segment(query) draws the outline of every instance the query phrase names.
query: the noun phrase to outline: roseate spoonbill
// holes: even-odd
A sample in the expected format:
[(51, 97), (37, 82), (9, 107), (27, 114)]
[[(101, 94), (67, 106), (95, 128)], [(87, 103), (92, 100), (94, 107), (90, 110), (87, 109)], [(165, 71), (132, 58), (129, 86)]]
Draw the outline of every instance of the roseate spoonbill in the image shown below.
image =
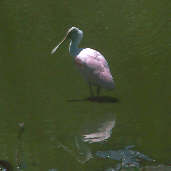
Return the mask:
[(107, 62), (102, 54), (97, 51), (93, 49), (87, 48), (80, 48), (78, 47), (83, 37), (83, 31), (78, 28), (74, 27), (71, 27), (67, 32), (66, 36), (64, 38), (51, 52), (53, 55), (58, 48), (66, 39), (70, 39), (69, 51), (70, 55), (74, 58), (74, 62), (81, 73), (87, 82), (88, 82), (91, 96), (93, 96), (93, 91), (92, 86), (96, 86), (97, 88), (97, 96), (99, 96), (100, 92), (100, 88), (111, 89), (115, 88), (114, 87), (114, 81), (112, 76)]

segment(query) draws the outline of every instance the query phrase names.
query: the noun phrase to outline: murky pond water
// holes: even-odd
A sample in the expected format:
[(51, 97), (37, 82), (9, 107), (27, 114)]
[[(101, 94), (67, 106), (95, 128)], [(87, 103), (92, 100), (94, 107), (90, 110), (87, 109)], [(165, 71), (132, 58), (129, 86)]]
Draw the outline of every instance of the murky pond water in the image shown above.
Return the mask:
[[(82, 171), (87, 170), (98, 171), (112, 168), (114, 161), (96, 158), (94, 154), (98, 151), (118, 150), (132, 144), (136, 146), (136, 150), (156, 160), (156, 164), (171, 165), (171, 138), (170, 134), (171, 124), (171, 109), (170, 105), (171, 95), (170, 87), (171, 83), (170, 77), (171, 73), (171, 30), (171, 0), (153, 0), (149, 1), (145, 0), (85, 1), (41, 1), (25, 0), (21, 1), (13, 0), (5, 0), (0, 2), (0, 83), (0, 112), (1, 116), (0, 125), (0, 160), (8, 161), (13, 166), (14, 170), (35, 171), (41, 170), (48, 171)], [(106, 97), (98, 102), (86, 100), (89, 96), (88, 86), (74, 67), (72, 57), (69, 56), (67, 42), (62, 46), (55, 55), (51, 56), (50, 51), (64, 35), (67, 29), (75, 25), (84, 31), (84, 36), (81, 46), (97, 49), (106, 57), (116, 82), (116, 87), (114, 91), (103, 91), (102, 95)]]

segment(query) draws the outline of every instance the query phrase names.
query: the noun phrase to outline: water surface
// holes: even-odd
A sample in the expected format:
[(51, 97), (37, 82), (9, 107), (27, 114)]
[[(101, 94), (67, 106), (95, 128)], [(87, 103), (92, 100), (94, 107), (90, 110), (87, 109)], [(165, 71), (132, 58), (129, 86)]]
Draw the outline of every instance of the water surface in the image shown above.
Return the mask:
[[(80, 154), (78, 147), (89, 150), (92, 154), (97, 151), (117, 149), (134, 144), (138, 150), (154, 159), (160, 164), (169, 165), (171, 161), (171, 145), (170, 131), (171, 127), (170, 84), (171, 63), (170, 58), (171, 52), (170, 48), (171, 44), (170, 32), (171, 22), (171, 0), (150, 0), (140, 0), (90, 1), (90, 4), (86, 1), (59, 1), (8, 0), (0, 2), (0, 21), (1, 25), (0, 38), (0, 111), (1, 115), (0, 126), (0, 159), (8, 161), (15, 167), (20, 160), (24, 170), (41, 170), (56, 169), (60, 171), (103, 170), (111, 166), (113, 161), (108, 161), (92, 158), (83, 163), (79, 162)], [(94, 102), (83, 99), (89, 98), (88, 86), (74, 67), (72, 58), (68, 55), (68, 43), (61, 47), (55, 55), (51, 56), (50, 51), (64, 35), (67, 29), (72, 26), (80, 27), (84, 32), (84, 38), (80, 47), (90, 47), (99, 50), (106, 58), (109, 64), (116, 83), (116, 89), (112, 91), (103, 91), (101, 95), (118, 99), (115, 101)], [(75, 138), (94, 133), (103, 123), (110, 122), (114, 118), (115, 124), (110, 135), (106, 141), (82, 144), (76, 146)], [(24, 131), (20, 139), (18, 138), (20, 130), (18, 123), (24, 122)], [(59, 148), (59, 144), (65, 146), (69, 151)]]

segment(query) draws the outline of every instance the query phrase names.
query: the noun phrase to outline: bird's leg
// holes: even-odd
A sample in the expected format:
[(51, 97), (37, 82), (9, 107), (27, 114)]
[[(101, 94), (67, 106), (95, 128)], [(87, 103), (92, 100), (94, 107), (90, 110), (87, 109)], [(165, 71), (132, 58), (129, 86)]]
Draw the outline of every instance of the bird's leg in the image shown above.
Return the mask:
[(100, 93), (100, 86), (97, 86), (97, 97), (99, 97)]
[(90, 96), (93, 97), (94, 97), (94, 95), (91, 83), (89, 83)]

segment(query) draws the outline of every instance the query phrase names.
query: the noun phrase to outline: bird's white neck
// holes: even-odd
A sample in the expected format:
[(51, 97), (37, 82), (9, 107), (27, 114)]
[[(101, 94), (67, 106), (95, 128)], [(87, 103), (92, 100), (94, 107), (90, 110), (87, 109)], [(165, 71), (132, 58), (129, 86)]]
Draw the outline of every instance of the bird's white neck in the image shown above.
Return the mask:
[(71, 56), (76, 57), (79, 50), (78, 46), (79, 44), (80, 43), (76, 41), (72, 41), (72, 39), (69, 46), (69, 52)]
[(69, 52), (71, 56), (76, 57), (78, 54), (82, 49), (78, 47), (80, 43), (80, 42), (82, 39), (82, 34), (79, 35), (75, 38), (73, 40), (72, 38), (69, 46)]

